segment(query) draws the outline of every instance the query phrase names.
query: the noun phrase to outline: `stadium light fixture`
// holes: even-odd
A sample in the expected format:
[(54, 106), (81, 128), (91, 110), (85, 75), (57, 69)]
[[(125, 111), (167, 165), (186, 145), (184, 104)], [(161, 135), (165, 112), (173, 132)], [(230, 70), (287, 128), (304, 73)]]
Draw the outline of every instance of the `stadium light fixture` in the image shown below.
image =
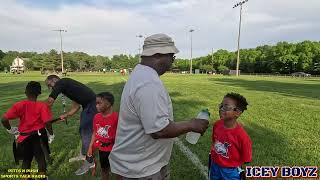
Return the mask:
[(58, 31), (60, 35), (60, 47), (61, 61), (61, 69), (63, 75), (64, 72), (64, 62), (63, 57), (62, 42), (62, 32), (67, 32), (67, 30), (62, 29), (58, 29), (56, 30), (52, 30), (54, 31)]
[(239, 72), (240, 56), (240, 40), (241, 28), (242, 12), (242, 5), (246, 3), (247, 1), (248, 3), (248, 0), (244, 0), (244, 1), (239, 2), (232, 7), (235, 8), (239, 6), (240, 6), (240, 18), (239, 25), (238, 40), (237, 57), (236, 72), (236, 76), (239, 76)]
[(192, 39), (192, 32), (194, 32), (194, 29), (191, 29), (189, 30), (190, 34), (190, 74), (192, 74), (192, 59), (193, 61), (192, 53), (192, 49), (193, 51), (192, 46), (192, 42), (193, 44)]

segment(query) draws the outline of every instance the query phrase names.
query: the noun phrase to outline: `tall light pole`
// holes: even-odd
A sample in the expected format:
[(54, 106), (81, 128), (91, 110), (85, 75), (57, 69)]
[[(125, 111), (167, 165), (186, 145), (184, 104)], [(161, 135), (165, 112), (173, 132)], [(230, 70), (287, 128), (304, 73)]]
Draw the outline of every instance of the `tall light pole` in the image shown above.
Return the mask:
[(318, 63), (314, 63), (314, 71), (318, 71), (320, 68), (320, 63), (316, 62)]
[(140, 38), (138, 39), (139, 43), (138, 53), (139, 55), (139, 62), (141, 62), (141, 56), (143, 48), (141, 46), (141, 40), (139, 39), (145, 38), (144, 37), (144, 36), (140, 34), (141, 35), (136, 35), (137, 38)]
[(52, 30), (54, 31), (58, 31), (60, 35), (60, 47), (61, 61), (61, 69), (63, 75), (64, 72), (64, 64), (63, 57), (62, 42), (62, 32), (67, 32), (67, 30), (59, 29), (57, 30)]
[(235, 8), (239, 6), (240, 6), (240, 16), (239, 25), (238, 40), (238, 46), (237, 59), (236, 72), (236, 76), (239, 76), (239, 72), (240, 56), (240, 38), (241, 28), (242, 12), (242, 5), (248, 1), (249, 0), (246, 0), (239, 2), (232, 7)]
[(191, 42), (190, 47), (191, 48), (190, 51), (191, 49), (190, 54), (191, 55), (190, 62), (190, 74), (192, 74), (192, 33), (194, 30), (195, 29), (191, 29), (189, 30), (190, 34), (190, 44)]
[(213, 59), (214, 53), (214, 48), (212, 48), (211, 57), (211, 64), (213, 69), (214, 61), (214, 57)]
[[(142, 52), (141, 42), (140, 39), (139, 40), (139, 47), (138, 49), (139, 51), (140, 56)], [(144, 38), (144, 36), (142, 35), (136, 35), (137, 39), (138, 38)]]

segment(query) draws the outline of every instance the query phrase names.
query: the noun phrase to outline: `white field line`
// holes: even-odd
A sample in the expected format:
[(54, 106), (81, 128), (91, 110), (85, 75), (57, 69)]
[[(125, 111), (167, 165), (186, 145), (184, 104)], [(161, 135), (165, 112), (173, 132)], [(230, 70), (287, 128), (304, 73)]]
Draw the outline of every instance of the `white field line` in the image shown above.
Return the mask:
[(125, 83), (127, 80), (127, 79), (123, 77), (121, 78)]
[(194, 166), (198, 168), (200, 172), (206, 180), (208, 180), (208, 167), (203, 165), (199, 159), (189, 148), (184, 145), (182, 141), (178, 138), (175, 138), (174, 143), (178, 146), (180, 150), (194, 165)]

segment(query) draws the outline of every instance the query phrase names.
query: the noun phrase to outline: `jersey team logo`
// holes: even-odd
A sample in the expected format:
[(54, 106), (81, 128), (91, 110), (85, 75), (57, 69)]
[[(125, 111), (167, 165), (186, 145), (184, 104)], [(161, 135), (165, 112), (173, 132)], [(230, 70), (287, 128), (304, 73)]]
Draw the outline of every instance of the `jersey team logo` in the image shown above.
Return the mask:
[(103, 127), (100, 126), (100, 128), (99, 126), (97, 131), (98, 135), (99, 135), (105, 138), (109, 138), (109, 137), (108, 133), (109, 135), (108, 131), (111, 126), (109, 125), (107, 125)]
[(216, 141), (214, 145), (214, 148), (217, 154), (219, 154), (226, 158), (229, 158), (228, 153), (228, 149), (231, 145), (228, 143), (227, 142), (223, 143), (222, 143), (218, 141)]

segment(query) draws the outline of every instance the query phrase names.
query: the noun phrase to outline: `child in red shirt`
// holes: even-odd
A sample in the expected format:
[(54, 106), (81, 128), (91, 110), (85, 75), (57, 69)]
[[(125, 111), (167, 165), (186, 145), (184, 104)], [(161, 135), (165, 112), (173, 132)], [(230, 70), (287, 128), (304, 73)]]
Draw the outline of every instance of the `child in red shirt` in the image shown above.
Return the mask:
[(76, 170), (76, 175), (81, 175), (86, 173), (91, 168), (95, 167), (93, 160), (93, 153), (96, 148), (99, 149), (99, 156), (102, 173), (102, 178), (108, 180), (110, 167), (108, 158), (114, 144), (115, 140), (116, 131), (118, 122), (118, 112), (113, 112), (112, 107), (114, 103), (114, 97), (111, 93), (107, 92), (103, 92), (98, 94), (96, 98), (96, 107), (99, 113), (95, 115), (93, 122), (93, 132), (89, 148), (87, 153), (86, 160), (80, 169)]
[(224, 98), (222, 102), (219, 106), (219, 110), (220, 120), (216, 121), (213, 126), (212, 135), (211, 160), (210, 176), (210, 180), (227, 179), (240, 179), (240, 167), (245, 163), (251, 162), (252, 156), (252, 143), (250, 138), (240, 123), (237, 122), (238, 117), (246, 110), (248, 104), (245, 98), (239, 94), (235, 93), (228, 93)]
[[(39, 173), (44, 174), (46, 173), (46, 160), (50, 153), (48, 142), (48, 138), (47, 133), (45, 128), (47, 121), (48, 123), (52, 118), (51, 112), (48, 107), (45, 103), (39, 102), (38, 103), (37, 98), (41, 93), (41, 86), (39, 82), (31, 81), (27, 85), (25, 91), (26, 97), (27, 95), (27, 100), (23, 100), (14, 104), (2, 117), (2, 123), (9, 133), (17, 136), (17, 150), (15, 154), (15, 158), (17, 163), (18, 163), (19, 158), (17, 158), (18, 154), (22, 155), (23, 162), (22, 169), (30, 169), (33, 156), (37, 160)], [(51, 124), (49, 123), (47, 125), (49, 133), (49, 143), (53, 142), (54, 136), (52, 130)], [(18, 128), (16, 127), (11, 127), (9, 120), (15, 119), (19, 118), (20, 120)]]

